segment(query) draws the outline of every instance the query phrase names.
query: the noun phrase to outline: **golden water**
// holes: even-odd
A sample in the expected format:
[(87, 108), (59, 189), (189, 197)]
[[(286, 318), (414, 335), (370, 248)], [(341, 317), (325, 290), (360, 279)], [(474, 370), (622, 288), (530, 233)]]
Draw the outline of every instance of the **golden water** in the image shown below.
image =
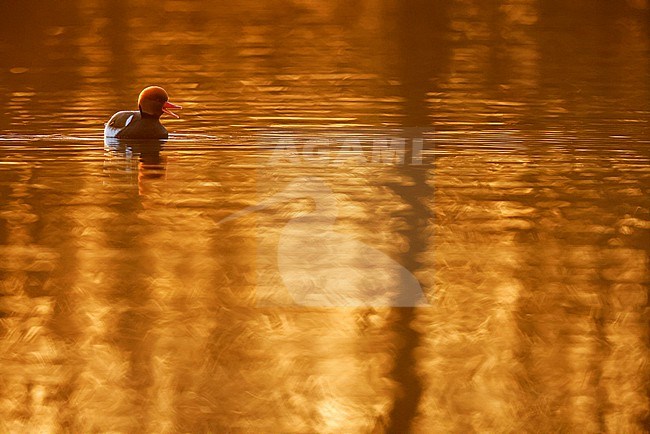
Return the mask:
[[(0, 12), (0, 215), (0, 432), (213, 432), (254, 433), (643, 432), (650, 419), (648, 299), (650, 280), (650, 74), (648, 1), (432, 1), (423, 0), (194, 2), (190, 1), (67, 1), (48, 4), (2, 2)], [(336, 233), (357, 241), (329, 252), (333, 269), (344, 270), (332, 284), (348, 290), (366, 281), (349, 264), (365, 255), (361, 242), (406, 268), (417, 278), (430, 304), (422, 307), (306, 306), (290, 303), (275, 256), (285, 225), (318, 207), (318, 201), (299, 198), (225, 222), (221, 220), (282, 190), (292, 181), (306, 177), (326, 184), (337, 207)], [(162, 119), (173, 135), (163, 146), (103, 147), (102, 125), (117, 109), (132, 109), (139, 90), (150, 83), (165, 86), (173, 102), (184, 105), (181, 119)], [(367, 142), (354, 149), (337, 146), (341, 135), (369, 134), (386, 139), (413, 125), (427, 130), (421, 163), (374, 161)], [(278, 152), (278, 145), (289, 136), (297, 142), (296, 152)], [(333, 152), (310, 153), (309, 142)], [(387, 271), (377, 267), (375, 279), (384, 281)]]

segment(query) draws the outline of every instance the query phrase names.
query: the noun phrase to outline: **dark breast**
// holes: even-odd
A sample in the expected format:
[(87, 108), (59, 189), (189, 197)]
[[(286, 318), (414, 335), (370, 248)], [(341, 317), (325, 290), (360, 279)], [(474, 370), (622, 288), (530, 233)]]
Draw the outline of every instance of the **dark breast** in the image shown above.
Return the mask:
[(160, 122), (158, 118), (142, 117), (140, 111), (121, 111), (114, 114), (105, 126), (104, 136), (109, 138), (132, 139), (165, 139), (169, 136), (167, 131)]

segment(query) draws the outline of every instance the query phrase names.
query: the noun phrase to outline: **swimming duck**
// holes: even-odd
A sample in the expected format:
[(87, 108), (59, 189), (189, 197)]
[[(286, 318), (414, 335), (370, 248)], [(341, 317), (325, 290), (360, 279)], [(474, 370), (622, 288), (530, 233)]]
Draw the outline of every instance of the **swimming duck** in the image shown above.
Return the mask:
[(105, 125), (104, 138), (135, 139), (167, 139), (168, 133), (164, 126), (160, 122), (160, 117), (164, 112), (178, 119), (178, 115), (170, 111), (170, 109), (182, 109), (182, 107), (168, 101), (168, 94), (164, 89), (158, 86), (148, 86), (140, 94), (138, 100), (139, 111), (120, 111), (114, 114)]

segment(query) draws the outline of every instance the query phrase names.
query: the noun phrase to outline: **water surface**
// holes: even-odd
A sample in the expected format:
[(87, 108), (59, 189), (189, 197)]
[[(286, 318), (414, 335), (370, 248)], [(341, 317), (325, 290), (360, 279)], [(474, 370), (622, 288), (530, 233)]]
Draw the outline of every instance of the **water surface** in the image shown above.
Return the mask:
[[(6, 432), (418, 432), (643, 432), (650, 412), (648, 367), (648, 287), (650, 283), (650, 73), (648, 1), (433, 1), (291, 2), (69, 1), (51, 5), (0, 5), (6, 24), (0, 27), (0, 325), (0, 428)], [(133, 108), (138, 92), (148, 84), (161, 84), (183, 108), (181, 120), (163, 119), (172, 134), (167, 143), (104, 146), (102, 125), (116, 110)], [(429, 305), (391, 308), (391, 298), (375, 303), (355, 302), (360, 291), (394, 278), (395, 263), (413, 275)], [(408, 151), (403, 159), (375, 160), (372, 143), (407, 134), (414, 126), (425, 132), (420, 162)], [(306, 288), (329, 269), (327, 297), (296, 299), (294, 288)], [(360, 267), (370, 248), (383, 254), (371, 274)], [(230, 220), (223, 220), (270, 197), (285, 199)], [(306, 273), (291, 265), (318, 263)], [(277, 257), (284, 245), (293, 261)], [(285, 192), (296, 180), (303, 180), (291, 194)]]

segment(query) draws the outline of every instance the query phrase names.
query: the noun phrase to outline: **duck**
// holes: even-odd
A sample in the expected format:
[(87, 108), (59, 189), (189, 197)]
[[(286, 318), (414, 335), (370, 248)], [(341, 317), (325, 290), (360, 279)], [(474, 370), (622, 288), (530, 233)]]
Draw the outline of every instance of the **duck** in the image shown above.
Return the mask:
[(164, 126), (160, 123), (160, 117), (165, 113), (177, 118), (181, 117), (170, 110), (179, 110), (183, 107), (170, 102), (167, 92), (161, 87), (157, 86), (148, 86), (141, 91), (138, 98), (138, 111), (120, 111), (114, 114), (105, 125), (104, 134), (104, 138), (158, 140), (168, 138), (168, 132)]

